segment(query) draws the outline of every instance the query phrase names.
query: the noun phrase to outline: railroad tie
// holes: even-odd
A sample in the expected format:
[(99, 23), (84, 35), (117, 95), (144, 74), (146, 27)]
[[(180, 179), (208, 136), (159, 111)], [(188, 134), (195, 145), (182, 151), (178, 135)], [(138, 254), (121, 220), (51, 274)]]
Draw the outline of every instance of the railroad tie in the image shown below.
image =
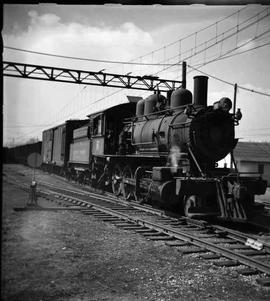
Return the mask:
[(174, 239), (174, 238), (170, 236), (166, 236), (160, 235), (161, 236), (156, 235), (158, 236), (147, 236), (146, 235), (147, 239), (158, 241), (169, 241)]
[(111, 215), (110, 214), (99, 212), (101, 213), (98, 212), (96, 213), (91, 214), (95, 217), (111, 217)]
[(270, 285), (270, 278), (268, 277), (266, 278), (259, 278), (256, 280), (259, 285), (260, 283), (260, 285), (269, 287)]
[(165, 238), (166, 234), (165, 236), (164, 234), (160, 232), (156, 232), (155, 230), (155, 233), (152, 229), (152, 232), (146, 233), (148, 232), (144, 233), (140, 233), (144, 236), (147, 237), (162, 236), (162, 234)]
[(157, 233), (155, 230), (151, 229), (139, 229), (134, 231), (143, 235), (145, 233)]
[(237, 244), (232, 244), (227, 246), (226, 248), (231, 249), (239, 250), (237, 249), (241, 250), (240, 249), (246, 250), (250, 250), (250, 247), (249, 247), (245, 245), (239, 244), (235, 243)]
[(131, 226), (132, 224), (127, 222), (119, 221), (119, 223), (114, 223), (117, 227), (122, 228)]
[(138, 225), (129, 225), (131, 226), (122, 227), (122, 229), (127, 230), (135, 230), (142, 229), (145, 227)]
[(220, 243), (225, 244), (223, 243), (230, 244), (235, 244), (235, 241), (231, 239), (223, 238), (219, 238), (215, 237), (217, 238), (211, 238), (207, 239), (207, 242), (210, 242), (214, 244), (222, 244)]
[(250, 268), (243, 268), (245, 269), (241, 269), (237, 270), (238, 273), (244, 276), (247, 276), (259, 274), (260, 272), (254, 269)]
[(167, 245), (171, 247), (175, 247), (186, 246), (190, 246), (191, 244), (187, 242), (178, 240), (174, 240), (176, 241), (170, 241), (166, 242), (166, 246)]
[(263, 256), (267, 254), (264, 250), (255, 250), (249, 249), (251, 250), (242, 250), (242, 251), (241, 253), (247, 256), (263, 255), (261, 256)]
[(82, 213), (86, 215), (94, 215), (92, 214), (99, 212), (96, 210), (82, 210)]
[(113, 210), (120, 211), (134, 211), (137, 209), (131, 208), (112, 208)]
[(217, 236), (214, 234), (201, 233), (197, 233), (196, 236), (200, 238), (213, 238)]
[(216, 259), (218, 259), (222, 257), (223, 256), (213, 253), (209, 254), (201, 254), (200, 257), (207, 260)]
[(237, 261), (231, 260), (223, 260), (221, 261), (214, 262), (214, 265), (218, 266), (231, 267), (240, 265), (242, 264)]
[(117, 217), (110, 216), (112, 217), (103, 218), (103, 221), (106, 222), (110, 222), (114, 225), (117, 225), (119, 223), (123, 223), (123, 220), (122, 220)]
[(207, 252), (207, 250), (202, 248), (195, 247), (191, 247), (187, 249), (178, 249), (179, 252), (184, 255), (184, 254), (199, 253), (203, 253)]

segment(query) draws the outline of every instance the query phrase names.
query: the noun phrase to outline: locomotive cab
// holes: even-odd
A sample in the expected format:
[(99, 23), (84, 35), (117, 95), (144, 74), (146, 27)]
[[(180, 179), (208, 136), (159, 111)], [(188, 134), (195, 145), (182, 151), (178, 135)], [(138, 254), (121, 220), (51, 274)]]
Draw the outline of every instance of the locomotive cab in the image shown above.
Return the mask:
[(124, 127), (124, 123), (125, 119), (135, 115), (136, 105), (135, 103), (124, 103), (126, 104), (121, 104), (98, 113), (87, 116), (90, 118), (90, 122), (92, 126), (92, 155), (97, 156), (116, 155), (119, 150), (119, 137)]

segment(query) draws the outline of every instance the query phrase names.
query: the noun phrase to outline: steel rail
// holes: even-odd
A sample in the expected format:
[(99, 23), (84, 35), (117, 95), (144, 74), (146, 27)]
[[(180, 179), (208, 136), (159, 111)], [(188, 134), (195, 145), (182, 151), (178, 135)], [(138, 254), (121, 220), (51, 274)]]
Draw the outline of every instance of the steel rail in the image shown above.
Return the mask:
[[(63, 196), (64, 198), (76, 200), (78, 203), (83, 204), (87, 208), (97, 209), (98, 210), (132, 223), (146, 227), (167, 235), (173, 238), (179, 239), (190, 243), (206, 250), (207, 251), (211, 251), (218, 254), (253, 268), (269, 275), (270, 275), (270, 265), (264, 263), (240, 253), (226, 249), (225, 248), (199, 238), (194, 235), (189, 234), (178, 229), (173, 229), (169, 226), (161, 225), (157, 223), (151, 222), (141, 218), (131, 216), (122, 212), (118, 212), (112, 209), (99, 205), (92, 203), (88, 199), (87, 201), (67, 195), (58, 193), (53, 191), (50, 191), (54, 196), (59, 195)], [(99, 196), (99, 199), (107, 201), (107, 200)], [(262, 252), (262, 256), (263, 255), (267, 254)], [(238, 239), (233, 238), (237, 241)]]
[[(148, 209), (145, 205), (141, 205), (131, 201), (128, 202), (125, 200), (115, 196), (108, 193), (106, 195), (100, 196), (101, 191), (91, 192), (87, 191), (87, 192), (77, 189), (70, 189), (54, 185), (45, 181), (39, 181), (39, 184), (50, 187), (58, 189), (64, 191), (70, 192), (73, 194), (78, 194), (83, 196), (87, 196), (97, 198), (95, 199), (105, 200), (112, 203), (116, 203), (120, 204), (124, 206), (131, 206), (136, 209), (140, 210), (157, 215), (169, 217), (164, 211), (157, 209), (149, 207)], [(198, 226), (210, 228), (214, 230), (215, 229), (227, 232), (227, 237), (237, 240), (241, 243), (243, 243), (249, 238), (258, 239), (257, 237), (249, 234), (248, 236), (238, 231), (218, 225), (214, 224), (209, 224), (208, 222), (204, 221), (191, 219), (187, 217), (181, 216), (181, 219), (184, 219), (187, 223)], [(270, 250), (270, 244), (262, 241), (264, 247)], [(180, 216), (169, 216), (170, 218), (178, 220)]]
[[(226, 249), (210, 242), (208, 242), (195, 236), (182, 231), (181, 230), (173, 229), (171, 227), (164, 225), (160, 225), (156, 223), (151, 222), (141, 218), (135, 218), (127, 214), (115, 211), (115, 210), (91, 203), (91, 202), (78, 199), (79, 198), (73, 198), (79, 202), (84, 203), (87, 208), (97, 209), (101, 211), (129, 222), (135, 223), (142, 226), (147, 227), (170, 236), (173, 238), (179, 239), (185, 241), (202, 248), (213, 252), (221, 255), (230, 259), (238, 262), (267, 274), (270, 275), (270, 265), (266, 264), (255, 259), (249, 257), (243, 254), (237, 253), (228, 249)], [(267, 254), (262, 252), (262, 256), (263, 255)], [(69, 197), (68, 195), (64, 195), (65, 197)]]

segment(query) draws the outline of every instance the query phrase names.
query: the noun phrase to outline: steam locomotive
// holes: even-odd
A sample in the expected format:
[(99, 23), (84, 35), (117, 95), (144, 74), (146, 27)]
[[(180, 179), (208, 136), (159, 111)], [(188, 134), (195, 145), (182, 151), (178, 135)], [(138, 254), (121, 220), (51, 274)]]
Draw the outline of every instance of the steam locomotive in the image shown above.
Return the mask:
[[(242, 116), (241, 111), (230, 113), (232, 106), (231, 99), (224, 97), (210, 106), (207, 105), (208, 76), (195, 76), (193, 97), (191, 92), (183, 87), (169, 92), (167, 97), (157, 93), (139, 101), (122, 104), (88, 116), (89, 120), (70, 120), (61, 126), (61, 134), (58, 127), (43, 132), (43, 140), (42, 153), (44, 165), (54, 167), (70, 178), (75, 178), (80, 182), (86, 182), (94, 187), (103, 188), (110, 187), (115, 195), (139, 202), (156, 202), (180, 209), (187, 217), (202, 217), (215, 216), (227, 220), (246, 221), (263, 211), (263, 207), (254, 201), (254, 195), (265, 194), (267, 184), (260, 174), (246, 174), (238, 172), (233, 156), (233, 150), (237, 143), (234, 130)], [(231, 168), (218, 168), (216, 163), (231, 153), (233, 165)], [(53, 158), (58, 157), (58, 161)]]

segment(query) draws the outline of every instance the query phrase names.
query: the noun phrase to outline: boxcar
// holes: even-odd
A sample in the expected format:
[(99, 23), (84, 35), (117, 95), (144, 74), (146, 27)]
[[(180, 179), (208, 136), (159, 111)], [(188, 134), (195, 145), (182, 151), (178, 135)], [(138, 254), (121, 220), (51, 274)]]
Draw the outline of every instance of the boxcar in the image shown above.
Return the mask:
[(44, 131), (42, 137), (42, 157), (43, 167), (48, 170), (53, 171), (60, 174), (64, 173), (67, 163), (69, 159), (69, 147), (73, 137), (73, 130), (82, 126), (88, 123), (90, 121), (87, 119), (85, 120), (68, 120), (62, 124)]
[(73, 143), (70, 144), (69, 164), (72, 166), (74, 165), (78, 167), (83, 166), (85, 166), (84, 167), (89, 165), (90, 155), (90, 144), (89, 127), (90, 126), (86, 125), (73, 131)]

